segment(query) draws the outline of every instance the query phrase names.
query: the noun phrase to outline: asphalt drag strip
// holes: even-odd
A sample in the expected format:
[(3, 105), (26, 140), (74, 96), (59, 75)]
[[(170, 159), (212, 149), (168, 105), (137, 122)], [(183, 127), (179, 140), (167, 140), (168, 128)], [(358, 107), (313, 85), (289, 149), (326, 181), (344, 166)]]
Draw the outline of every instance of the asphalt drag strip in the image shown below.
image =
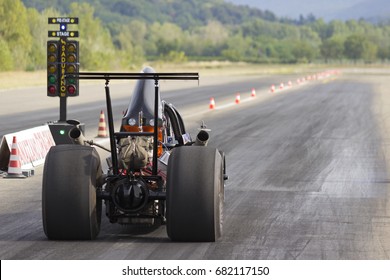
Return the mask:
[(219, 148), (226, 153), (228, 178), (225, 191), (224, 233), (221, 239), (214, 243), (171, 243), (167, 237), (165, 226), (154, 228), (125, 227), (110, 224), (103, 215), (101, 232), (97, 239), (89, 242), (71, 241), (63, 242), (46, 240), (42, 229), (41, 210), (41, 190), (42, 168), (37, 168), (35, 176), (23, 182), (0, 179), (0, 195), (3, 199), (0, 209), (0, 258), (5, 259), (353, 259), (390, 259), (390, 253), (389, 160), (389, 99), (386, 94), (389, 83), (385, 77), (352, 75), (345, 75), (335, 80), (325, 82), (319, 81), (310, 85), (275, 94), (263, 101), (258, 99), (234, 104), (234, 95), (228, 99), (235, 105), (222, 110), (210, 110), (207, 103), (212, 93), (205, 94), (205, 109), (196, 113), (184, 110), (183, 114), (189, 131), (194, 136), (201, 121), (205, 121), (211, 132), (209, 145)]

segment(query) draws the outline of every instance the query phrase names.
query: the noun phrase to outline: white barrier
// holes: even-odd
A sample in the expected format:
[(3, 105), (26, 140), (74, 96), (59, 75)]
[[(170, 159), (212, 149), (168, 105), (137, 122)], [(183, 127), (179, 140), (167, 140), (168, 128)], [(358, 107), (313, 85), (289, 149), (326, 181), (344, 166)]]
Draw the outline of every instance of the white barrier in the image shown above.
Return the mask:
[(0, 144), (0, 168), (8, 167), (13, 136), (16, 136), (17, 140), (18, 147), (20, 160), (22, 169), (30, 169), (41, 164), (43, 164), (47, 153), (51, 146), (55, 145), (52, 135), (48, 126), (46, 125), (37, 127), (5, 135), (3, 137)]

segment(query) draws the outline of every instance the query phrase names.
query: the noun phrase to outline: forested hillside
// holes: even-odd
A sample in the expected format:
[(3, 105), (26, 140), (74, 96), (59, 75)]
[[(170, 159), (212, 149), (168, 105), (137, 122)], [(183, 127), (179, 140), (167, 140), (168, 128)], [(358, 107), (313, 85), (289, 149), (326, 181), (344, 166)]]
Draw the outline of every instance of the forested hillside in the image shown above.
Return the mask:
[(328, 23), (310, 16), (294, 20), (279, 19), (272, 12), (235, 5), (219, 0), (90, 0), (74, 2), (70, 0), (0, 0), (0, 71), (46, 69), (46, 51), (47, 31), (59, 28), (47, 25), (47, 18), (55, 16), (72, 16), (79, 17), (80, 64), (82, 68), (91, 70), (122, 69), (137, 67), (146, 60), (158, 60), (174, 62), (181, 62), (189, 60), (224, 60), (262, 63), (358, 62), (370, 63), (377, 62), (387, 62), (390, 58), (390, 25), (383, 23), (374, 25), (365, 21), (332, 21)]

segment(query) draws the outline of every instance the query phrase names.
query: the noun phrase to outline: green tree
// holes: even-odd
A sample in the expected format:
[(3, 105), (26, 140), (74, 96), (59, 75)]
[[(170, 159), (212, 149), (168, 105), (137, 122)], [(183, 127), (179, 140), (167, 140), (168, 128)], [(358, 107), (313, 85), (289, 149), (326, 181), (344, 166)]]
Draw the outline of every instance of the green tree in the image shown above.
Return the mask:
[(14, 66), (13, 63), (12, 53), (11, 52), (6, 41), (0, 36), (0, 71), (8, 71), (12, 70)]
[(240, 61), (245, 60), (243, 61), (250, 59), (250, 55), (249, 55), (251, 51), (252, 39), (249, 37), (242, 38), (242, 34), (238, 33), (230, 37), (227, 43), (227, 48), (222, 51), (222, 56), (226, 59), (234, 61)]
[(30, 34), (27, 12), (26, 8), (20, 0), (0, 0), (0, 36), (6, 41), (13, 58), (13, 64), (16, 70), (25, 70), (28, 63), (28, 56), (31, 49), (32, 36)]
[(344, 41), (342, 37), (338, 36), (333, 36), (333, 37), (326, 39), (322, 44), (320, 48), (320, 52), (326, 63), (328, 63), (330, 59), (331, 60), (341, 60), (343, 56), (344, 50)]
[(311, 28), (307, 26), (304, 26), (299, 29), (300, 33), (300, 39), (301, 41), (305, 41), (309, 43), (314, 47), (316, 47), (320, 45), (321, 43), (321, 39), (318, 34), (319, 33), (314, 32)]
[(277, 41), (274, 46), (274, 50), (275, 56), (280, 63), (295, 63), (298, 61), (297, 60), (292, 52), (293, 50), (292, 46), (294, 42), (288, 40), (285, 40), (281, 41)]
[(142, 46), (145, 44), (145, 40), (147, 32), (148, 32), (147, 27), (145, 23), (139, 20), (132, 20), (128, 26), (129, 30), (130, 29), (132, 44), (133, 42), (133, 46)]
[(226, 48), (226, 45), (230, 34), (228, 29), (219, 22), (215, 21), (210, 21), (207, 25), (200, 27), (195, 28), (192, 32), (186, 32), (184, 37), (183, 48), (186, 54), (196, 56), (206, 56), (210, 57), (215, 56), (220, 56), (222, 49)]
[(116, 29), (120, 33), (112, 35), (116, 49), (116, 53), (120, 58), (120, 67), (126, 69), (132, 69), (143, 63), (144, 55), (142, 47), (140, 47), (138, 42), (138, 48), (133, 36), (134, 36), (130, 25), (126, 25)]
[(31, 49), (28, 55), (29, 58), (27, 63), (27, 69), (31, 70), (46, 69), (46, 52), (47, 30), (41, 27), (47, 25), (47, 18), (39, 14), (37, 10), (32, 8), (28, 8), (27, 11), (29, 22), (29, 30), (32, 37)]
[(365, 63), (372, 63), (376, 61), (378, 50), (378, 46), (371, 42), (367, 40), (363, 42), (363, 50), (362, 57)]
[(358, 21), (354, 20), (349, 20), (345, 23), (348, 29), (350, 34), (363, 34), (364, 32), (364, 28), (360, 25)]
[(337, 36), (344, 36), (348, 34), (350, 32), (345, 24), (345, 23), (339, 20), (334, 20), (329, 23), (328, 32), (328, 38), (334, 37)]
[(346, 57), (352, 60), (356, 63), (357, 60), (362, 58), (362, 57), (364, 50), (364, 43), (366, 39), (364, 36), (358, 34), (354, 34), (347, 37), (344, 44), (344, 53)]
[(378, 48), (378, 52), (377, 55), (380, 60), (384, 63), (386, 60), (390, 59), (390, 47), (388, 46), (382, 46)]
[(145, 38), (150, 42), (146, 46), (146, 50), (151, 54), (158, 57), (163, 58), (168, 55), (172, 51), (176, 51), (178, 52), (182, 50), (181, 45), (183, 41), (183, 32), (180, 27), (172, 23), (165, 23), (161, 24), (155, 21), (150, 27), (150, 31)]
[(332, 36), (332, 30), (330, 30), (329, 25), (326, 24), (323, 19), (319, 19), (317, 20), (311, 24), (310, 25), (312, 29), (315, 33), (316, 32), (321, 39), (322, 40), (324, 40)]
[(48, 29), (44, 27), (49, 27), (47, 21), (49, 17), (60, 17), (61, 15), (56, 9), (52, 8), (45, 9), (40, 12), (34, 8), (28, 8), (27, 11), (29, 26), (28, 24), (29, 32), (32, 37), (31, 47), (28, 55), (28, 59), (26, 69), (32, 71), (42, 69), (46, 69), (47, 63), (46, 56), (47, 48), (46, 50), (47, 45), (46, 45), (48, 38)]
[(291, 52), (297, 62), (301, 63), (305, 63), (312, 62), (313, 60), (316, 56), (316, 48), (315, 48), (310, 44), (306, 41), (296, 41), (291, 44), (292, 47)]
[(182, 63), (187, 61), (187, 58), (184, 52), (182, 51), (170, 51), (166, 57), (165, 55), (165, 60), (169, 62), (178, 63)]
[(78, 27), (80, 36), (79, 42), (80, 46), (79, 54), (80, 58), (80, 66), (85, 69), (95, 70), (102, 69), (108, 69), (117, 67), (120, 62), (115, 59), (115, 50), (110, 33), (109, 33), (108, 29), (104, 28), (100, 20), (94, 17), (94, 8), (87, 3), (72, 3), (70, 6), (71, 12), (71, 16), (78, 17), (80, 18)]

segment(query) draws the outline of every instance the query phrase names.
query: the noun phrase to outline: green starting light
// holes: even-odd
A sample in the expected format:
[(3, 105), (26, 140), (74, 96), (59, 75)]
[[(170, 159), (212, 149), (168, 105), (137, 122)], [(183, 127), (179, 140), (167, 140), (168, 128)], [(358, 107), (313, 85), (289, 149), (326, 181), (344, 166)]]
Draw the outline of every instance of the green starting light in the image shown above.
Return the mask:
[(59, 130), (60, 135), (65, 135), (65, 130), (61, 129), (62, 130)]
[(76, 79), (72, 78), (68, 78), (68, 83), (73, 84), (77, 83), (76, 82)]
[(50, 84), (54, 84), (56, 81), (56, 77), (53, 75), (49, 75), (48, 79)]

